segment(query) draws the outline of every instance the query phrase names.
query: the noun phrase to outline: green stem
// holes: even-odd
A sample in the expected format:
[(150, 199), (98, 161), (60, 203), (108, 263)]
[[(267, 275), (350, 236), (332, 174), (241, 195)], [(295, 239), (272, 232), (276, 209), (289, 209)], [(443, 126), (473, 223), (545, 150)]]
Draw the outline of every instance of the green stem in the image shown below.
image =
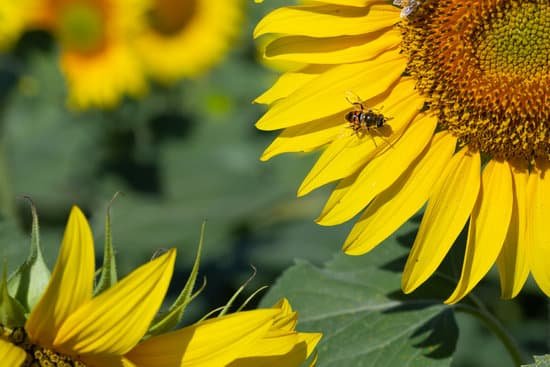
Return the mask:
[(521, 349), (515, 340), (505, 329), (498, 319), (486, 310), (476, 308), (466, 304), (459, 304), (455, 306), (456, 311), (461, 311), (465, 313), (476, 317), (484, 323), (500, 340), (510, 355), (516, 366), (519, 366), (527, 363), (527, 360)]

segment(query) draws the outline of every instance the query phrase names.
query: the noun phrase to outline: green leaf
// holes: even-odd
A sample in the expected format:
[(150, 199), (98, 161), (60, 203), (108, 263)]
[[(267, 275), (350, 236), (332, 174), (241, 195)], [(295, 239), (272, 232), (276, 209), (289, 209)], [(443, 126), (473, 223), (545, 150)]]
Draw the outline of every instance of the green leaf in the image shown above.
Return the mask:
[(148, 336), (156, 335), (167, 332), (175, 328), (182, 319), (186, 308), (189, 304), (202, 290), (204, 286), (200, 288), (197, 292), (193, 293), (199, 269), (201, 253), (204, 241), (206, 223), (203, 222), (196, 256), (191, 273), (182, 291), (166, 313), (161, 314), (153, 323), (148, 332)]
[(7, 287), (7, 267), (4, 263), (2, 278), (0, 285), (0, 324), (5, 325), (11, 327), (23, 326), (25, 322), (25, 311), (22, 305), (9, 295)]
[(550, 367), (550, 354), (545, 354), (547, 355), (539, 356), (534, 356), (535, 363), (534, 364), (524, 365), (521, 367)]
[(112, 241), (111, 220), (111, 214), (110, 212), (112, 204), (119, 194), (117, 191), (111, 200), (107, 209), (105, 224), (105, 233), (104, 248), (103, 261), (100, 278), (94, 291), (95, 295), (99, 294), (113, 286), (118, 280), (118, 275), (114, 250)]
[(9, 292), (25, 309), (28, 313), (38, 301), (46, 288), (48, 284), (51, 274), (44, 260), (40, 244), (39, 227), (39, 222), (37, 213), (34, 205), (31, 201), (32, 225), (30, 253), (28, 257), (22, 265), (10, 276), (7, 284)]
[(408, 366), (437, 367), (450, 366), (458, 335), (458, 331), (452, 308), (441, 303), (439, 298), (420, 293), (409, 296), (403, 295), (400, 289), (400, 280), (404, 257), (409, 250), (395, 240), (402, 237), (394, 236), (370, 253), (360, 257), (353, 257), (340, 254), (320, 268), (304, 261), (299, 262), (284, 273), (261, 303), (268, 307), (282, 297), (287, 297), (299, 314), (299, 331), (319, 331), (324, 334), (319, 346), (318, 367), (355, 366)]

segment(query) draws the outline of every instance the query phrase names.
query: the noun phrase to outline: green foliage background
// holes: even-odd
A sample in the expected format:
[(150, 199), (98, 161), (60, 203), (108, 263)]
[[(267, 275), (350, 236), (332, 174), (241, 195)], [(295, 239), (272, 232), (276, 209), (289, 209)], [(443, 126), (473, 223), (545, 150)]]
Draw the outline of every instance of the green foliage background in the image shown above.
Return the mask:
[[(201, 274), (208, 278), (207, 290), (192, 305), (191, 320), (224, 303), (251, 274), (251, 264), (259, 270), (241, 299), (263, 284), (276, 284), (262, 303), (266, 306), (285, 294), (301, 313), (301, 329), (326, 332), (320, 348), (319, 366), (513, 366), (501, 343), (477, 320), (440, 303), (453, 289), (444, 278), (456, 279), (463, 253), (458, 243), (435, 279), (411, 297), (402, 296), (399, 289), (400, 272), (418, 222), (414, 220), (371, 254), (355, 259), (337, 253), (351, 225), (328, 228), (315, 225), (312, 220), (319, 212), (330, 188), (296, 200), (296, 189), (317, 155), (283, 156), (263, 164), (257, 159), (275, 134), (259, 132), (252, 126), (265, 109), (250, 102), (276, 79), (276, 74), (259, 64), (251, 36), (252, 24), (281, 1), (260, 5), (247, 4), (247, 21), (229, 57), (209, 74), (195, 80), (186, 80), (170, 88), (154, 86), (146, 100), (126, 101), (118, 110), (78, 112), (66, 110), (64, 84), (56, 63), (56, 47), (48, 35), (38, 33), (26, 34), (13, 53), (0, 56), (0, 192), (2, 220), (0, 224), (1, 251), (12, 270), (27, 256), (31, 216), (27, 203), (16, 195), (30, 195), (37, 206), (41, 222), (41, 236), (47, 262), (53, 265), (70, 206), (77, 203), (92, 220), (100, 262), (104, 220), (107, 204), (117, 190), (125, 193), (114, 204), (112, 214), (114, 243), (122, 275), (149, 258), (157, 249), (176, 246), (179, 252), (173, 292), (181, 287), (191, 266), (202, 220), (208, 220)], [(493, 272), (475, 289), (475, 296), (515, 336), (527, 355), (549, 353), (547, 301), (531, 281), (517, 299), (505, 302), (498, 299), (498, 277)], [(285, 270), (281, 280), (274, 281)]]

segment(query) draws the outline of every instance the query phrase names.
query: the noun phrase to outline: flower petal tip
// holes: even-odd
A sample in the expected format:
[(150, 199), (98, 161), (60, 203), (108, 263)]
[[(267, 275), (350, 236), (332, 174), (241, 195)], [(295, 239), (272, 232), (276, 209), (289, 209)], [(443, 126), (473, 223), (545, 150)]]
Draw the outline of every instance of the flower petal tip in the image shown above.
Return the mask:
[(457, 303), (465, 297), (469, 292), (470, 291), (466, 291), (466, 292), (458, 288), (443, 302), (446, 304), (451, 305)]
[(73, 205), (71, 208), (69, 218), (71, 218), (74, 216), (81, 218), (85, 218), (85, 216), (81, 209), (77, 205)]
[(361, 246), (355, 242), (351, 242), (350, 243), (346, 243), (342, 246), (342, 250), (346, 255), (355, 256), (362, 255), (366, 252), (362, 251), (361, 250)]

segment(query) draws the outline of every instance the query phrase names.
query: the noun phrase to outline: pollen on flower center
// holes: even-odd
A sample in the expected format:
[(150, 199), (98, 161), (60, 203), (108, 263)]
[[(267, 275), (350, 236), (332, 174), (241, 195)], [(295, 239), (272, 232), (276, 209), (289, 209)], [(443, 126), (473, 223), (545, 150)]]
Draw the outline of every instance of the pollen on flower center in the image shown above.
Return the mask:
[(490, 1), (426, 0), (419, 3), (403, 24), (403, 50), (409, 57), (407, 72), (417, 79), (417, 88), (427, 99), (431, 108), (438, 116), (441, 125), (459, 138), (462, 143), (495, 157), (532, 159), (538, 157), (550, 158), (550, 60), (550, 5), (547, 0), (496, 0)]
[(163, 35), (168, 36), (176, 34), (183, 30), (192, 18), (197, 9), (197, 0), (155, 0), (154, 3), (153, 8), (149, 14), (150, 22), (153, 28)]
[(12, 330), (0, 325), (0, 334), (2, 334), (12, 343), (23, 349), (27, 354), (26, 360), (21, 367), (26, 367), (45, 366), (52, 367), (56, 366), (61, 367), (86, 367), (86, 364), (71, 357), (58, 353), (51, 349), (34, 344), (30, 341), (25, 330), (19, 327)]
[(479, 59), (481, 69), (487, 72), (501, 73), (523, 77), (541, 76), (550, 72), (548, 58), (550, 47), (550, 26), (547, 21), (550, 9), (548, 4), (525, 3), (520, 7), (511, 7), (503, 12), (497, 13), (487, 29), (480, 30), (479, 41), (476, 52)]
[(84, 53), (88, 53), (98, 51), (103, 46), (105, 33), (104, 24), (104, 15), (100, 5), (85, 1), (87, 2), (74, 2), (62, 7), (59, 18), (58, 32), (62, 43), (67, 49)]

